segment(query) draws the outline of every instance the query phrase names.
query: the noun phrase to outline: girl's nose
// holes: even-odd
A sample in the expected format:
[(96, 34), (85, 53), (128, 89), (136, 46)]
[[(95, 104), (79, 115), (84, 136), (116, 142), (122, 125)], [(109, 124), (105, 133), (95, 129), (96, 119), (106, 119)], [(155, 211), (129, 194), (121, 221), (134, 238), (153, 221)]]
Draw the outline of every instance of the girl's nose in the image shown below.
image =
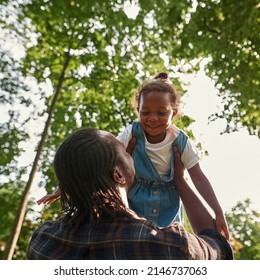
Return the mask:
[(152, 114), (149, 119), (150, 121), (154, 121), (153, 122), (158, 120), (158, 118), (157, 114)]

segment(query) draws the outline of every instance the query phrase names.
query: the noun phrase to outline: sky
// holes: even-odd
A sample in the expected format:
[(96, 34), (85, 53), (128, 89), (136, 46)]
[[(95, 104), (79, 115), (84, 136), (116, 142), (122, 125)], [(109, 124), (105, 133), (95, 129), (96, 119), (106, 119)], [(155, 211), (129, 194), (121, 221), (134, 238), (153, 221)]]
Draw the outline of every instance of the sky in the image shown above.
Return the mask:
[(252, 202), (252, 207), (260, 212), (260, 139), (255, 136), (250, 136), (246, 129), (242, 129), (237, 132), (220, 134), (225, 128), (226, 120), (219, 120), (209, 123), (207, 118), (212, 114), (219, 111), (221, 107), (221, 98), (217, 95), (218, 91), (214, 87), (213, 83), (205, 74), (202, 69), (197, 75), (186, 75), (186, 79), (190, 81), (190, 85), (187, 93), (182, 98), (183, 103), (182, 112), (196, 120), (191, 126), (193, 132), (197, 141), (201, 142), (204, 149), (208, 151), (209, 155), (201, 157), (200, 165), (203, 171), (210, 181), (224, 212), (229, 211), (239, 201), (249, 198)]

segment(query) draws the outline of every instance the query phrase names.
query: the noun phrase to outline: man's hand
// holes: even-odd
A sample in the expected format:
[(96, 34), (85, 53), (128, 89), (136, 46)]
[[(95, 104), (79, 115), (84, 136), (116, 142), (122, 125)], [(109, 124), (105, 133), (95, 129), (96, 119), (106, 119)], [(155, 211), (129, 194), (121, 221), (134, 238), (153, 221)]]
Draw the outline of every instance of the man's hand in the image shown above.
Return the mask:
[(181, 160), (181, 156), (179, 152), (177, 147), (175, 146), (173, 147), (174, 157), (174, 178), (175, 180), (179, 178), (182, 178), (184, 175), (184, 171), (185, 169), (183, 164)]
[(217, 231), (221, 233), (223, 235), (224, 235), (227, 240), (230, 240), (230, 235), (226, 221), (224, 216), (223, 213), (218, 213), (220, 214), (216, 214), (216, 227)]
[(126, 150), (131, 156), (133, 152), (136, 144), (136, 138), (132, 137), (129, 142), (127, 147)]

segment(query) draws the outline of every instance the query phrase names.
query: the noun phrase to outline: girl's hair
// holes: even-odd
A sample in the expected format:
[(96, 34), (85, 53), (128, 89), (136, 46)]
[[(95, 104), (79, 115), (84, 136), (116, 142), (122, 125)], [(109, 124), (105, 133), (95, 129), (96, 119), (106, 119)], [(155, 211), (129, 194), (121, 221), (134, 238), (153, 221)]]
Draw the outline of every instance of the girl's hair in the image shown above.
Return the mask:
[(57, 150), (54, 160), (54, 164), (55, 172), (59, 182), (59, 186), (61, 190), (61, 202), (62, 208), (65, 213), (65, 221), (74, 226), (79, 225), (82, 221), (97, 222), (103, 219), (113, 218), (120, 213), (126, 215), (126, 207), (122, 200), (112, 176), (113, 170), (121, 161), (118, 156), (116, 144), (110, 142), (94, 128), (86, 128), (78, 131), (73, 134), (66, 139)]
[(139, 109), (140, 99), (142, 95), (153, 91), (161, 92), (165, 93), (169, 93), (171, 102), (172, 109), (177, 112), (179, 105), (179, 95), (175, 87), (170, 81), (168, 77), (168, 74), (164, 72), (161, 72), (151, 80), (147, 80), (143, 82), (143, 83), (138, 89), (134, 96), (133, 105), (134, 108), (137, 112), (138, 114)]

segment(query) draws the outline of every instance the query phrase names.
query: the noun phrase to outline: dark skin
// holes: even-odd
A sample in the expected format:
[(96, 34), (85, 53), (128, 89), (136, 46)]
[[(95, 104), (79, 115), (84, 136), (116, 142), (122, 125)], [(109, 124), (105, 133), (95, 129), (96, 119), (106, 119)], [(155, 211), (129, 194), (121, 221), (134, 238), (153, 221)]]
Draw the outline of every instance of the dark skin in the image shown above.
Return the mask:
[[(184, 172), (184, 167), (181, 160), (181, 156), (177, 148), (178, 147), (174, 147), (174, 175), (175, 173), (174, 179), (175, 185), (178, 191), (184, 205), (185, 209), (191, 225), (196, 235), (205, 229), (209, 229), (216, 230), (216, 222), (203, 204), (187, 183), (183, 176)], [(194, 211), (195, 208), (198, 211)]]

